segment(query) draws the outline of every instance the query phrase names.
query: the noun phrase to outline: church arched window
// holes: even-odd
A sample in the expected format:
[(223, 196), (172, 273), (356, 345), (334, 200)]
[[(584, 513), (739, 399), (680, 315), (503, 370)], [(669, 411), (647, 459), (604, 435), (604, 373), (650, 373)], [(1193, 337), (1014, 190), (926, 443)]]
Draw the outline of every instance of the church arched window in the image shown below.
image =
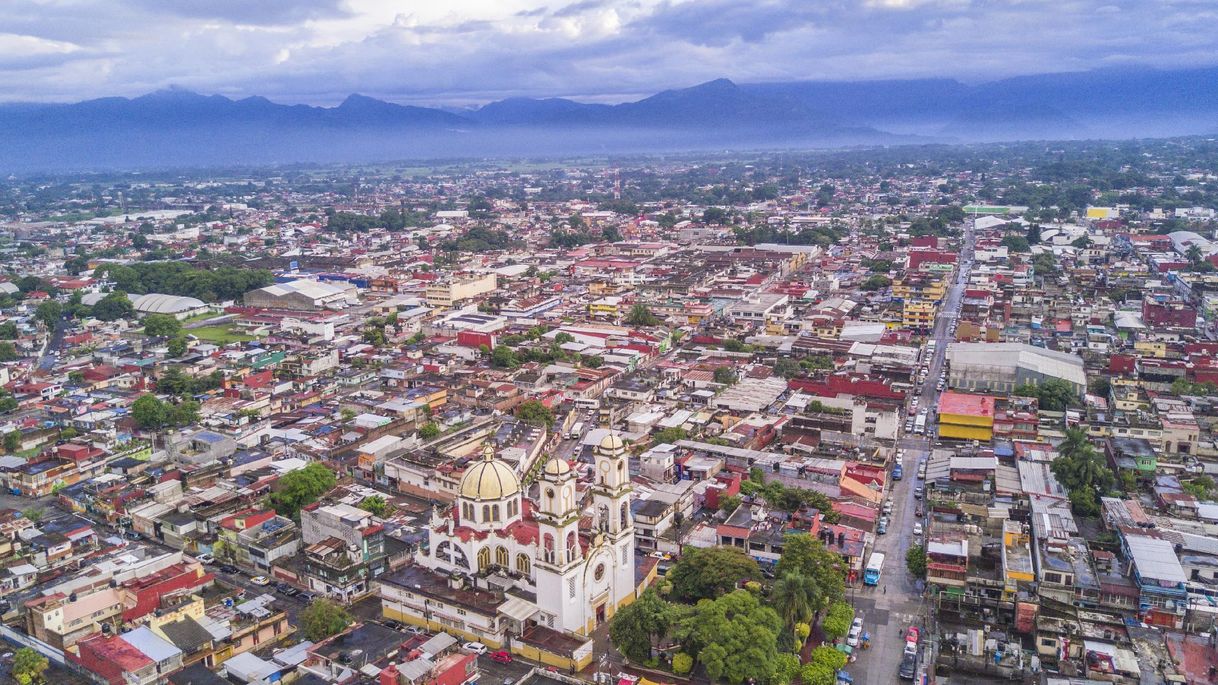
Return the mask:
[(530, 574), (531, 563), (529, 557), (523, 553), (519, 553), (516, 558), (516, 571), (521, 574), (526, 576)]
[(490, 547), (483, 547), (478, 551), (477, 555), (478, 571), (485, 571), (490, 568), (491, 560)]
[(620, 510), (620, 528), (625, 529), (629, 524), (629, 503), (622, 502)]
[(437, 547), (436, 552), (436, 556), (440, 559), (447, 561), (452, 561), (451, 545), (449, 541), (442, 541)]
[(485, 522), (490, 520), (490, 506), (484, 504), (482, 508), (482, 521)]
[(568, 533), (566, 547), (567, 557), (567, 561), (572, 561), (577, 558), (579, 548), (576, 533), (573, 531)]
[(491, 506), (491, 521), (500, 521), (500, 505), (496, 504)]
[(543, 557), (545, 561), (552, 563), (554, 562), (555, 548), (555, 539), (552, 534), (546, 533), (543, 537)]
[(503, 546), (498, 546), (495, 555), (495, 561), (496, 565), (504, 569), (509, 569), (509, 554), (507, 548)]

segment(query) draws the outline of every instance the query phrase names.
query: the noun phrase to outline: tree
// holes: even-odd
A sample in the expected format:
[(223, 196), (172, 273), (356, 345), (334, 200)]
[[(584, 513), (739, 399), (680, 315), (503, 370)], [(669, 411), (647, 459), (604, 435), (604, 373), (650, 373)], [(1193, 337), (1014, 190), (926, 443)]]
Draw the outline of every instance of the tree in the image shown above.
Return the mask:
[(1010, 252), (1026, 253), (1030, 251), (1030, 247), (1029, 240), (1023, 236), (1009, 235), (1002, 239), (1000, 244), (1007, 247)]
[(151, 314), (144, 318), (144, 334), (153, 337), (169, 337), (177, 335), (182, 329), (181, 322), (175, 317), (170, 315), (156, 314)]
[(837, 671), (846, 665), (847, 658), (844, 653), (831, 646), (823, 645), (813, 650), (808, 661), (801, 671), (801, 679), (804, 685), (835, 685)]
[(49, 328), (54, 328), (63, 316), (63, 307), (61, 303), (55, 300), (48, 299), (40, 303), (36, 309), (35, 313), (35, 317)]
[(603, 357), (594, 355), (582, 357), (581, 363), (585, 366), (591, 369), (596, 369), (601, 367), (604, 362)]
[(865, 291), (877, 291), (890, 286), (892, 281), (888, 276), (881, 274), (876, 274), (867, 278), (860, 287)]
[(519, 367), (521, 363), (514, 351), (504, 343), (494, 348), (491, 357), (491, 362), (494, 367), (499, 368), (514, 369)]
[(286, 517), (296, 518), (301, 508), (313, 502), (323, 494), (333, 488), (336, 482), (335, 474), (321, 463), (313, 462), (303, 468), (287, 473), (279, 479), (268, 500), (278, 513)]
[(789, 685), (799, 674), (801, 665), (799, 655), (788, 652), (784, 652), (779, 654), (775, 661), (775, 666), (771, 681), (771, 685)]
[(352, 623), (352, 619), (345, 609), (328, 599), (322, 598), (311, 603), (299, 613), (298, 619), (306, 638), (316, 642), (339, 633)]
[(574, 342), (576, 337), (568, 333), (564, 332), (560, 332), (554, 337), (554, 342), (560, 345), (567, 343)]
[(661, 319), (653, 314), (643, 303), (637, 303), (632, 306), (625, 319), (626, 323), (633, 326), (656, 326), (661, 323)]
[(774, 366), (774, 374), (786, 378), (790, 378), (802, 375), (803, 369), (798, 361), (784, 357), (777, 360)]
[(433, 422), (428, 422), (419, 428), (418, 433), (419, 438), (423, 440), (431, 440), (437, 437), (441, 434), (440, 428)]
[(715, 369), (713, 373), (714, 382), (725, 385), (730, 385), (736, 382), (738, 377), (736, 371), (732, 368), (728, 366), (720, 366)]
[(181, 336), (177, 336), (170, 339), (167, 344), (167, 351), (170, 358), (180, 358), (185, 355), (188, 350), (188, 344), (185, 338)]
[(6, 321), (0, 325), (0, 339), (7, 340), (14, 340), (18, 338), (19, 334), (15, 321)]
[(848, 603), (837, 601), (831, 605), (821, 623), (821, 630), (829, 640), (836, 640), (845, 637), (851, 628), (854, 617), (854, 611)]
[(191, 425), (198, 421), (198, 417), (199, 403), (193, 400), (184, 400), (175, 405), (168, 405), (167, 421), (171, 425), (179, 427)]
[(699, 602), (692, 612), (680, 622), (677, 633), (684, 651), (697, 656), (711, 680), (722, 680), (735, 685), (749, 678), (755, 678), (763, 683), (769, 681), (776, 668), (778, 655), (777, 640), (782, 627), (781, 619), (774, 610), (761, 604), (757, 596), (746, 590), (737, 590), (716, 599)]
[(515, 416), (526, 423), (537, 425), (544, 425), (548, 428), (552, 427), (555, 420), (553, 412), (541, 402), (537, 400), (528, 400), (518, 405), (515, 411)]
[(13, 660), (11, 668), (11, 676), (21, 685), (38, 685), (45, 682), (45, 673), (49, 667), (49, 659), (30, 647), (22, 647), (13, 654)]
[(674, 444), (680, 440), (688, 439), (688, 431), (680, 427), (673, 427), (659, 430), (653, 436), (653, 444)]
[(1072, 406), (1077, 406), (1080, 402), (1073, 385), (1063, 379), (1050, 378), (1036, 385), (1025, 383), (1015, 388), (1014, 394), (1024, 396), (1038, 398), (1038, 408), (1048, 411), (1062, 411)]
[(810, 622), (819, 607), (821, 592), (817, 580), (803, 575), (797, 572), (791, 572), (777, 579), (772, 586), (769, 599), (770, 603), (783, 619), (787, 628), (793, 628), (795, 624)]
[(14, 430), (4, 434), (3, 443), (4, 448), (7, 453), (14, 453), (19, 451), (22, 443), (20, 431)]
[(21, 357), (13, 343), (5, 341), (7, 342), (0, 342), (0, 361), (13, 361)]
[(381, 518), (385, 517), (389, 514), (390, 508), (385, 499), (378, 495), (372, 495), (362, 499), (359, 504), (359, 508)]
[(1112, 489), (1116, 483), (1116, 476), (1082, 430), (1077, 428), (1071, 428), (1066, 431), (1065, 439), (1058, 445), (1058, 457), (1051, 463), (1051, 469), (1058, 480), (1070, 493), (1070, 501), (1075, 512), (1081, 515), (1093, 516), (1099, 512), (1098, 493)]
[(783, 552), (775, 569), (776, 577), (781, 578), (793, 574), (798, 574), (815, 581), (820, 589), (814, 607), (816, 611), (823, 610), (833, 602), (843, 600), (845, 593), (845, 580), (841, 556), (828, 551), (821, 541), (806, 533), (787, 535), (784, 542)]
[(1190, 265), (1195, 266), (1201, 263), (1202, 259), (1204, 258), (1204, 254), (1198, 245), (1194, 243), (1188, 246), (1184, 254)]
[(167, 405), (154, 395), (145, 393), (135, 400), (131, 407), (132, 418), (139, 427), (146, 430), (156, 430), (165, 426), (169, 419)]
[(1035, 274), (1046, 276), (1055, 276), (1058, 272), (1055, 258), (1052, 253), (1045, 252), (1033, 256), (1031, 262)]
[(735, 511), (740, 506), (742, 501), (740, 497), (735, 495), (720, 497), (718, 510), (729, 514)]
[(688, 675), (692, 671), (693, 665), (693, 658), (689, 655), (683, 652), (677, 652), (672, 659), (672, 668), (675, 675), (682, 676)]
[(1034, 222), (1029, 225), (1026, 234), (1026, 241), (1031, 245), (1038, 244), (1041, 240), (1041, 228), (1039, 224)]
[(134, 316), (134, 308), (124, 291), (113, 291), (92, 306), (91, 313), (93, 317), (103, 321), (113, 321)]
[(917, 578), (925, 578), (927, 571), (927, 555), (925, 549), (919, 545), (909, 547), (906, 556), (906, 565), (909, 572)]
[(756, 562), (741, 549), (733, 547), (712, 547), (708, 548), (686, 548), (678, 561), (665, 576), (672, 584), (672, 596), (679, 601), (694, 602), (703, 599), (713, 599), (731, 591), (741, 582), (760, 579), (760, 570)]
[(658, 640), (668, 632), (674, 617), (674, 610), (667, 602), (660, 598), (654, 589), (649, 588), (633, 603), (619, 610), (614, 616), (610, 624), (610, 637), (614, 646), (631, 661), (642, 663), (652, 658), (653, 649)]

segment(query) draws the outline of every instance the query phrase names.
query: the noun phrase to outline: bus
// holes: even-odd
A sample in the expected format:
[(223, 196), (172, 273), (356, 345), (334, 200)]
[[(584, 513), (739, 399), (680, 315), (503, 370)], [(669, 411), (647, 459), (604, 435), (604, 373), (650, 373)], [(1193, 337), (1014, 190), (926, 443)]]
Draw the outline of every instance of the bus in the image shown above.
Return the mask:
[(881, 574), (883, 564), (885, 559), (885, 554), (878, 552), (873, 552), (870, 556), (863, 575), (863, 581), (865, 585), (874, 586), (878, 584)]
[(581, 421), (573, 424), (568, 434), (570, 439), (574, 439), (578, 438), (582, 436), (583, 429), (585, 424)]
[(914, 434), (921, 435), (925, 433), (927, 416), (924, 410), (916, 418), (914, 428)]

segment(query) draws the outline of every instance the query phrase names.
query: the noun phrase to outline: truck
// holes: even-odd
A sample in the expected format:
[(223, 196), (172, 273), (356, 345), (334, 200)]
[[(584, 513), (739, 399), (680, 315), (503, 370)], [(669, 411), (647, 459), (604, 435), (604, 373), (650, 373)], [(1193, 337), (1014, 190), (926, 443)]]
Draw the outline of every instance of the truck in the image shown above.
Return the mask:
[(576, 439), (582, 436), (583, 429), (585, 424), (581, 420), (573, 424), (568, 434), (570, 439)]
[(922, 435), (925, 434), (927, 417), (926, 413), (924, 412), (919, 413), (915, 420), (914, 433), (918, 435)]

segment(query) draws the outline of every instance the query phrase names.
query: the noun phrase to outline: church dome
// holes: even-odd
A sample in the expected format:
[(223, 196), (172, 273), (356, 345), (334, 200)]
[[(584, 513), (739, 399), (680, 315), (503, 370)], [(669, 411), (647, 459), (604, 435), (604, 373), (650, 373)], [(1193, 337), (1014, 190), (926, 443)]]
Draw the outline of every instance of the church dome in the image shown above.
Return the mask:
[(619, 436), (611, 434), (604, 437), (599, 444), (599, 449), (606, 452), (618, 450), (624, 447), (624, 443)]
[(517, 495), (520, 491), (520, 481), (510, 467), (494, 458), (494, 448), (488, 443), (484, 451), (483, 460), (466, 469), (460, 484), (460, 495), (465, 498), (479, 500), (494, 500)]
[(567, 461), (556, 457), (549, 459), (544, 468), (544, 474), (554, 476), (560, 476), (569, 473), (571, 469)]

